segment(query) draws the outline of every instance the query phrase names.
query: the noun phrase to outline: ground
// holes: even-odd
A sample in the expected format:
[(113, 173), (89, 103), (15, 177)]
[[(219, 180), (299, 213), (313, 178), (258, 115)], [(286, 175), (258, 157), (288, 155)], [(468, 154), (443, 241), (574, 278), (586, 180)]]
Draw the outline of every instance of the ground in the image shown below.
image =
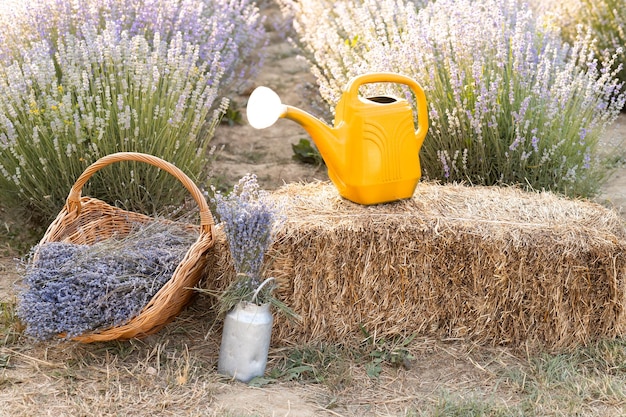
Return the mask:
[[(100, 347), (71, 344), (33, 344), (22, 342), (4, 347), (0, 342), (0, 416), (19, 415), (192, 415), (327, 416), (403, 415), (417, 403), (426, 404), (442, 392), (499, 392), (494, 368), (517, 363), (517, 358), (504, 348), (481, 348), (452, 341), (415, 340), (412, 353), (420, 361), (412, 361), (410, 369), (385, 367), (376, 379), (367, 375), (367, 358), (344, 364), (332, 363), (337, 380), (313, 384), (286, 380), (261, 387), (253, 387), (220, 378), (214, 371), (220, 334), (210, 323), (210, 316), (202, 310), (203, 302), (198, 302), (165, 332), (142, 341), (106, 344)], [(293, 161), (292, 145), (308, 135), (300, 126), (288, 120), (279, 120), (272, 128), (256, 130), (245, 124), (246, 91), (233, 99), (244, 115), (244, 124), (220, 125), (213, 142), (217, 149), (213, 175), (216, 184), (231, 184), (246, 173), (256, 173), (263, 187), (271, 190), (289, 182), (327, 179), (326, 169)], [(310, 75), (306, 62), (298, 58), (296, 49), (274, 31), (266, 64), (252, 85), (266, 85), (276, 90), (285, 103), (308, 109), (315, 94), (315, 79)], [(7, 246), (0, 253), (0, 303), (11, 303), (15, 298), (15, 285), (19, 280), (14, 257), (16, 251)], [(606, 184), (598, 200), (619, 210), (626, 205), (626, 171), (617, 161), (618, 167)], [(603, 140), (607, 150), (619, 144), (626, 135), (626, 116), (622, 115)], [(276, 366), (293, 347), (272, 347), (269, 368)], [(617, 410), (600, 409), (597, 415), (609, 415)], [(515, 401), (515, 390), (504, 393)], [(277, 11), (266, 11), (271, 18)], [(14, 232), (6, 224), (6, 232)]]
[(284, 104), (292, 105), (312, 112), (311, 107), (312, 100), (319, 99), (316, 95), (315, 77), (309, 73), (307, 61), (298, 56), (298, 50), (285, 40), (283, 34), (272, 32), (271, 42), (267, 48), (268, 55), (264, 66), (254, 81), (239, 95), (232, 98), (242, 115), (242, 123), (230, 126), (226, 122), (218, 128), (212, 143), (216, 148), (216, 160), (213, 165), (215, 181), (232, 184), (247, 173), (255, 173), (264, 189), (272, 190), (286, 183), (298, 181), (324, 180), (328, 179), (325, 168), (295, 161), (292, 146), (302, 138), (308, 138), (306, 131), (298, 124), (290, 120), (280, 119), (271, 127), (260, 130), (252, 128), (247, 122), (245, 115), (245, 107), (250, 91), (257, 86), (266, 86), (277, 92)]

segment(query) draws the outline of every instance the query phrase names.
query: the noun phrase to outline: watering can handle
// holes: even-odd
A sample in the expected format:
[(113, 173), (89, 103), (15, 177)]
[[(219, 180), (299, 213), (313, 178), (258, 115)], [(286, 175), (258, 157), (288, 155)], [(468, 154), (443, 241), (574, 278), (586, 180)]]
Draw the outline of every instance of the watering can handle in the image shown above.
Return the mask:
[(388, 72), (373, 73), (365, 74), (352, 78), (347, 85), (345, 89), (349, 96), (355, 98), (358, 96), (358, 90), (362, 85), (372, 83), (380, 83), (385, 82), (409, 85), (415, 96), (418, 118), (418, 127), (415, 133), (417, 139), (420, 146), (423, 141), (428, 130), (428, 109), (425, 94), (420, 85), (414, 80), (406, 76), (400, 74)]

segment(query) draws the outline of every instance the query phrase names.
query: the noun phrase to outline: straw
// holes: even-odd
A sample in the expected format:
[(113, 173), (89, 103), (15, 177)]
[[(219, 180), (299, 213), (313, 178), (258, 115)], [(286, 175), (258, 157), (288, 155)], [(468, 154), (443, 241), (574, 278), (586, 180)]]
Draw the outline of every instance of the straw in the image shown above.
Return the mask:
[[(295, 343), (327, 342), (356, 343), (362, 338), (361, 327), (382, 338), (413, 333), (445, 339), (455, 338), (493, 345), (524, 345), (552, 349), (563, 349), (587, 343), (594, 339), (624, 335), (624, 290), (626, 234), (622, 220), (617, 213), (592, 202), (566, 199), (550, 193), (532, 193), (509, 187), (473, 187), (420, 182), (412, 199), (374, 206), (362, 206), (341, 198), (332, 184), (320, 182), (309, 184), (288, 184), (272, 194), (287, 217), (268, 256), (273, 262), (268, 271), (279, 283), (278, 297), (303, 318), (301, 322), (293, 322), (277, 316), (273, 341)], [(230, 266), (222, 236), (216, 236), (216, 252), (209, 262), (212, 268), (204, 285), (218, 289), (228, 285), (225, 272)]]

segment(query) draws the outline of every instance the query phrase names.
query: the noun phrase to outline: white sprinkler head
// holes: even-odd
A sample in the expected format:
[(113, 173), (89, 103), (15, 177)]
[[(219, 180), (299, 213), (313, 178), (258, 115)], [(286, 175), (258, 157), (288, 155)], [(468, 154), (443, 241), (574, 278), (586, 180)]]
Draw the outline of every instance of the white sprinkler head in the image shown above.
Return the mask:
[(282, 104), (279, 96), (274, 91), (267, 87), (260, 86), (253, 91), (249, 98), (246, 111), (249, 124), (256, 129), (263, 129), (272, 126), (286, 111), (286, 106)]

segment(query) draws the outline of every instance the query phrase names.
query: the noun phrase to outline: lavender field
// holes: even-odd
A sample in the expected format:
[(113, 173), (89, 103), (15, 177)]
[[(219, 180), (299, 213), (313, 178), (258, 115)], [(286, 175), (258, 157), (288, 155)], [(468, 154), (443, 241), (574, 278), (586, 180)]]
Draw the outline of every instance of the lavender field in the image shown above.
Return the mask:
[[(285, 103), (305, 109), (331, 123), (339, 92), (351, 76), (364, 71), (399, 71), (415, 77), (428, 93), (431, 126), (424, 155), (426, 180), (488, 184), (534, 184), (579, 198), (589, 198), (619, 210), (626, 203), (623, 140), (626, 134), (622, 88), (617, 73), (622, 51), (593, 56), (593, 35), (583, 34), (578, 44), (566, 43), (553, 25), (538, 23), (534, 9), (518, 7), (516, 2), (437, 0), (439, 4), (419, 13), (427, 1), (360, 0), (350, 6), (328, 0), (215, 0), (46, 0), (2, 0), (0, 35), (0, 231), (0, 416), (310, 416), (618, 416), (626, 414), (626, 344), (623, 339), (595, 341), (574, 351), (531, 354), (522, 346), (480, 346), (461, 339), (440, 340), (410, 335), (393, 340), (368, 339), (356, 350), (330, 345), (272, 345), (266, 377), (253, 386), (231, 381), (215, 373), (221, 333), (212, 297), (201, 296), (163, 331), (143, 339), (86, 345), (65, 341), (39, 342), (28, 336), (18, 317), (16, 285), (24, 278), (18, 262), (41, 237), (41, 228), (59, 211), (75, 178), (92, 160), (109, 153), (131, 149), (160, 155), (190, 174), (203, 189), (228, 189), (248, 172), (257, 174), (260, 186), (271, 191), (288, 182), (328, 180), (325, 167), (297, 162), (291, 145), (308, 136), (299, 125), (284, 120), (265, 130), (254, 130), (245, 121), (245, 104), (253, 86), (266, 85), (277, 91)], [(94, 180), (85, 191), (138, 211), (150, 212), (177, 205), (188, 196), (179, 185), (148, 169), (121, 167)], [(554, 10), (540, 1), (544, 13)]]

